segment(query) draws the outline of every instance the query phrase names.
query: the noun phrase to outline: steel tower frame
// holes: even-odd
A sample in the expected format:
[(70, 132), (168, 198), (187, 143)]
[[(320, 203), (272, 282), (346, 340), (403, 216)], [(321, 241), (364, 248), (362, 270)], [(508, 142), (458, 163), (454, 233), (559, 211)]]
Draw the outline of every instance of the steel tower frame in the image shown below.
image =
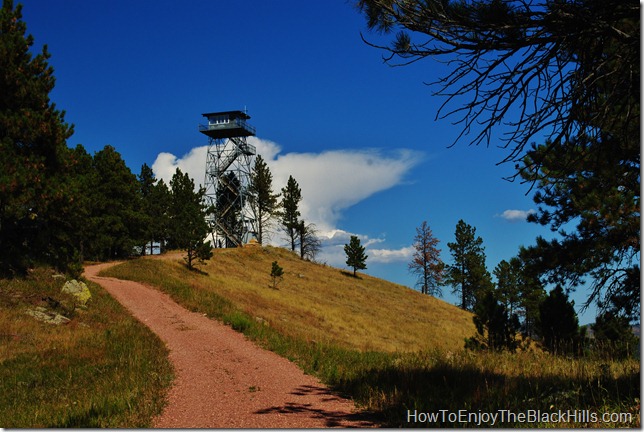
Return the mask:
[(205, 202), (212, 209), (207, 218), (210, 225), (214, 247), (234, 247), (241, 246), (248, 241), (254, 225), (254, 217), (248, 202), (248, 189), (252, 167), (252, 162), (256, 153), (256, 148), (247, 142), (247, 136), (255, 136), (255, 129), (245, 121), (250, 118), (245, 112), (236, 111), (203, 114), (208, 120), (208, 125), (199, 125), (199, 130), (209, 137), (207, 152), (205, 178)]

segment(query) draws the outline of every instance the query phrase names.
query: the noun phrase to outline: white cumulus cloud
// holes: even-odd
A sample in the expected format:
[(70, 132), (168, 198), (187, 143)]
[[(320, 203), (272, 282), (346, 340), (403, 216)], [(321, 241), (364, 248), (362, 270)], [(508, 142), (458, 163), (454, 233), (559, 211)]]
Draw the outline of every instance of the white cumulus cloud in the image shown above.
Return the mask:
[[(385, 263), (404, 260), (411, 256), (408, 247), (399, 250), (369, 249), (385, 240), (381, 238), (371, 238), (363, 234), (353, 234), (338, 228), (337, 224), (344, 210), (377, 193), (404, 183), (406, 174), (422, 159), (422, 153), (404, 149), (385, 153), (377, 149), (362, 149), (332, 150), (313, 153), (283, 152), (280, 145), (270, 140), (248, 137), (248, 143), (256, 146), (257, 152), (266, 162), (273, 176), (273, 190), (278, 192), (285, 186), (290, 175), (294, 177), (303, 192), (299, 208), (305, 222), (314, 224), (323, 247), (317, 257), (318, 261), (341, 267), (346, 259), (343, 248), (349, 241), (351, 235), (357, 235), (370, 256), (369, 261)], [(156, 177), (168, 183), (178, 167), (194, 179), (196, 187), (204, 184), (207, 146), (200, 146), (179, 157), (169, 153), (159, 153), (152, 167)], [(274, 244), (282, 244), (283, 233), (276, 233), (271, 237)]]
[[(405, 176), (421, 159), (421, 153), (404, 149), (385, 154), (378, 149), (342, 150), (325, 151), (318, 153), (282, 153), (281, 147), (274, 142), (249, 136), (248, 142), (257, 147), (257, 152), (267, 163), (273, 175), (273, 187), (275, 192), (279, 192), (286, 184), (289, 176), (293, 176), (301, 188), (303, 198), (300, 204), (300, 209), (303, 219), (310, 223), (314, 223), (320, 232), (331, 232), (336, 229), (336, 223), (344, 210), (378, 192), (383, 191), (402, 183)], [(168, 183), (177, 167), (194, 179), (196, 186), (204, 183), (207, 146), (200, 146), (192, 149), (186, 154), (180, 157), (167, 153), (160, 153), (152, 166), (155, 176)]]
[(415, 250), (414, 246), (409, 246), (396, 249), (369, 249), (369, 260), (372, 262), (382, 263), (386, 264), (396, 262), (409, 262), (414, 254)]
[(498, 216), (510, 222), (516, 222), (525, 221), (530, 214), (536, 213), (535, 209), (525, 210), (509, 210), (511, 209), (503, 211), (505, 212)]
[(178, 167), (183, 173), (187, 173), (194, 181), (197, 188), (204, 185), (206, 157), (207, 151), (207, 146), (200, 146), (192, 149), (185, 155), (178, 157), (170, 153), (163, 152), (158, 155), (152, 166), (153, 171), (157, 179), (163, 179), (167, 185)]
[(320, 230), (330, 231), (334, 229), (342, 211), (380, 191), (386, 190), (403, 182), (405, 174), (421, 160), (420, 153), (409, 150), (399, 150), (386, 154), (377, 149), (343, 150), (335, 150), (316, 153), (281, 153), (280, 147), (273, 142), (251, 137), (248, 142), (256, 145), (258, 152), (266, 161), (273, 175), (275, 190), (279, 189), (285, 185), (291, 174), (301, 187), (303, 199), (300, 206), (303, 218), (316, 224)]

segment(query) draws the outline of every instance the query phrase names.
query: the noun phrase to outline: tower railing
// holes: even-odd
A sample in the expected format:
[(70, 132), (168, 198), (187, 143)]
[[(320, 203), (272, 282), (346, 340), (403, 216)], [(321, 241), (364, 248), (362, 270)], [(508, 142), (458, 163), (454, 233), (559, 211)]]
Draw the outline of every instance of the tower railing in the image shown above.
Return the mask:
[(202, 132), (216, 130), (234, 129), (237, 128), (243, 129), (247, 131), (252, 135), (256, 135), (256, 128), (252, 126), (242, 119), (235, 119), (229, 123), (209, 124), (205, 125), (201, 124), (198, 125), (198, 130)]

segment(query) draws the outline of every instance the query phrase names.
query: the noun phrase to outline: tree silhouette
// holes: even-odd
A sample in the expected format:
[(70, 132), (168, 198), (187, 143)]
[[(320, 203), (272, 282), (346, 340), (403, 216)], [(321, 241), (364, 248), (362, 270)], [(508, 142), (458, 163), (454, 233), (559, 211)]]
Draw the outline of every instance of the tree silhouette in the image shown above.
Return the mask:
[(577, 315), (574, 309), (574, 302), (569, 301), (561, 286), (556, 286), (549, 294), (540, 305), (540, 313), (539, 332), (543, 339), (544, 346), (552, 352), (569, 352), (573, 350), (578, 341), (579, 331), (578, 320)]
[(484, 340), (483, 346), (488, 349), (499, 351), (506, 349), (513, 351), (517, 348), (516, 335), (519, 329), (519, 321), (517, 316), (511, 313), (502, 302), (498, 300), (498, 292), (494, 290), (487, 290), (473, 308), (475, 315), (473, 320), (480, 338)]
[[(448, 98), (436, 117), (456, 116), (455, 123), (462, 125), (462, 136), (473, 132), (472, 144), (490, 143), (497, 139), (492, 130), (503, 123), (509, 130), (500, 137), (511, 151), (506, 160), (521, 160), (523, 151), (537, 136), (548, 135), (551, 145), (568, 147), (570, 138), (586, 135), (594, 138), (602, 131), (639, 141), (639, 66), (640, 12), (639, 3), (633, 0), (592, 0), (572, 1), (542, 0), (533, 2), (426, 0), (357, 0), (357, 5), (364, 14), (369, 28), (388, 34), (397, 32), (389, 45), (373, 45), (389, 53), (385, 59), (390, 64), (405, 65), (430, 57), (448, 61), (449, 70), (445, 76), (432, 84), (438, 88), (437, 94)], [(451, 108), (451, 103), (462, 104)]]

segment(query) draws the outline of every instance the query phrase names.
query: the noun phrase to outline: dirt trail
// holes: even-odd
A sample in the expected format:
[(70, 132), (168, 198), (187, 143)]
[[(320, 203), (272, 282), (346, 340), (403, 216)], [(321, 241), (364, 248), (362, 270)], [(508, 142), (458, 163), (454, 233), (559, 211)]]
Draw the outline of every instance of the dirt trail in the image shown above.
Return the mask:
[(176, 377), (169, 394), (166, 410), (152, 422), (155, 428), (312, 428), (335, 427), (368, 427), (373, 425), (365, 416), (357, 412), (352, 402), (332, 392), (313, 377), (306, 375), (292, 363), (276, 354), (258, 347), (227, 326), (181, 307), (166, 294), (148, 286), (135, 282), (97, 276), (99, 271), (114, 264), (109, 263), (86, 267), (84, 276), (103, 287), (136, 317), (158, 335), (166, 344), (170, 351), (170, 359), (174, 366)]

